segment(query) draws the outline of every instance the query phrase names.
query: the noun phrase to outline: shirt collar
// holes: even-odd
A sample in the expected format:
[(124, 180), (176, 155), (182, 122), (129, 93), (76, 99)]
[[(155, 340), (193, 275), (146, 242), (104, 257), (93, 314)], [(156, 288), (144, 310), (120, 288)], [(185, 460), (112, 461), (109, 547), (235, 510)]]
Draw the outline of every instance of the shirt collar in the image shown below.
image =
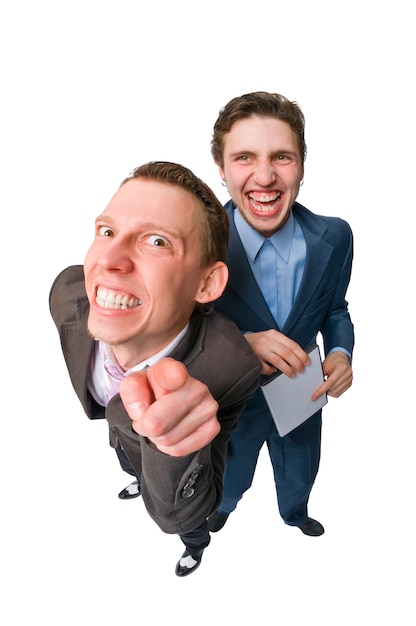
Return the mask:
[[(151, 366), (164, 357), (171, 353), (186, 333), (189, 327), (189, 321), (181, 332), (166, 346), (161, 350), (143, 361), (137, 364), (125, 372), (124, 375), (128, 375), (134, 372), (139, 371)], [(104, 354), (106, 359), (116, 368), (121, 372), (121, 369), (115, 357), (113, 350), (111, 346), (99, 340), (100, 347)]]

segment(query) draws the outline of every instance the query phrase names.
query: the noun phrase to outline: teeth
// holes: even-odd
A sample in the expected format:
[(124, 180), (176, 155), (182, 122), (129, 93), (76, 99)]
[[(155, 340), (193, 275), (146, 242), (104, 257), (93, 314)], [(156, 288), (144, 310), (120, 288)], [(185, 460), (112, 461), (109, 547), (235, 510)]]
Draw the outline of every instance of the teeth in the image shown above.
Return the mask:
[(142, 301), (140, 299), (118, 292), (110, 291), (103, 287), (98, 287), (96, 301), (99, 306), (103, 308), (110, 309), (119, 309), (124, 310), (136, 307), (142, 304)]
[(258, 195), (256, 194), (249, 194), (250, 201), (251, 200), (255, 202), (265, 203), (274, 202), (279, 199), (281, 194), (280, 193), (271, 195), (269, 194), (263, 193)]
[(249, 200), (254, 208), (258, 211), (265, 213), (274, 211), (281, 197), (280, 193), (269, 194), (263, 193), (259, 193), (257, 194), (248, 194)]

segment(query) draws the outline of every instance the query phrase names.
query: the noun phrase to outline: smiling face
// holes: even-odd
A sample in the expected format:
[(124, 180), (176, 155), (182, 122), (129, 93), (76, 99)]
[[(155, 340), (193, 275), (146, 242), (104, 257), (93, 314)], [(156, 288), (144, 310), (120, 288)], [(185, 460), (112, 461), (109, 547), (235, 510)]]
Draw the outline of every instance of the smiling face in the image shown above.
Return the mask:
[(127, 369), (162, 349), (182, 330), (190, 318), (196, 302), (208, 302), (218, 297), (216, 288), (222, 292), (225, 266), (220, 261), (207, 268), (201, 267), (201, 224), (203, 209), (196, 198), (186, 190), (174, 185), (136, 177), (123, 184), (113, 197), (104, 212), (96, 220), (95, 238), (86, 256), (84, 265), (86, 289), (90, 307), (88, 329), (91, 335), (112, 345), (116, 357), (122, 367)]
[(223, 152), (223, 167), (220, 167), (220, 174), (225, 181), (232, 199), (247, 222), (255, 229), (266, 237), (270, 236), (285, 224), (289, 216), (291, 208), (296, 199), (303, 174), (303, 167), (296, 136), (288, 124), (277, 118), (252, 116), (236, 121), (224, 137)]

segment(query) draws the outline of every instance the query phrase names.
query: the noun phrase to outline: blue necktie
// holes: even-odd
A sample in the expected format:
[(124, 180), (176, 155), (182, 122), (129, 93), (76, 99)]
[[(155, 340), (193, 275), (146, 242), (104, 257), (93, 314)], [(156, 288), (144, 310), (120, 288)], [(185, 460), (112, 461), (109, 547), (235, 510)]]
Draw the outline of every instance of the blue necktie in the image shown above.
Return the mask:
[(263, 295), (274, 318), (277, 322), (277, 274), (276, 251), (271, 241), (266, 239), (262, 245), (259, 252), (260, 266), (260, 276), (261, 283), (260, 287)]

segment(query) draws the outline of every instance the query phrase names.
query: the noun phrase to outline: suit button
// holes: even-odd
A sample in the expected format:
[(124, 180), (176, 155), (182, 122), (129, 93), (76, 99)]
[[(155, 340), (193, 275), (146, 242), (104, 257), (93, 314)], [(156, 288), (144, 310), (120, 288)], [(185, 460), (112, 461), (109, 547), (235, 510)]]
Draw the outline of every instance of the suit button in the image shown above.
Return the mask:
[(182, 491), (182, 497), (187, 498), (188, 498), (194, 495), (195, 491), (193, 487), (198, 476), (198, 472), (194, 470), (191, 474), (189, 478)]
[(185, 498), (189, 498), (190, 497), (194, 494), (195, 490), (191, 487), (185, 487), (182, 492), (182, 496)]

